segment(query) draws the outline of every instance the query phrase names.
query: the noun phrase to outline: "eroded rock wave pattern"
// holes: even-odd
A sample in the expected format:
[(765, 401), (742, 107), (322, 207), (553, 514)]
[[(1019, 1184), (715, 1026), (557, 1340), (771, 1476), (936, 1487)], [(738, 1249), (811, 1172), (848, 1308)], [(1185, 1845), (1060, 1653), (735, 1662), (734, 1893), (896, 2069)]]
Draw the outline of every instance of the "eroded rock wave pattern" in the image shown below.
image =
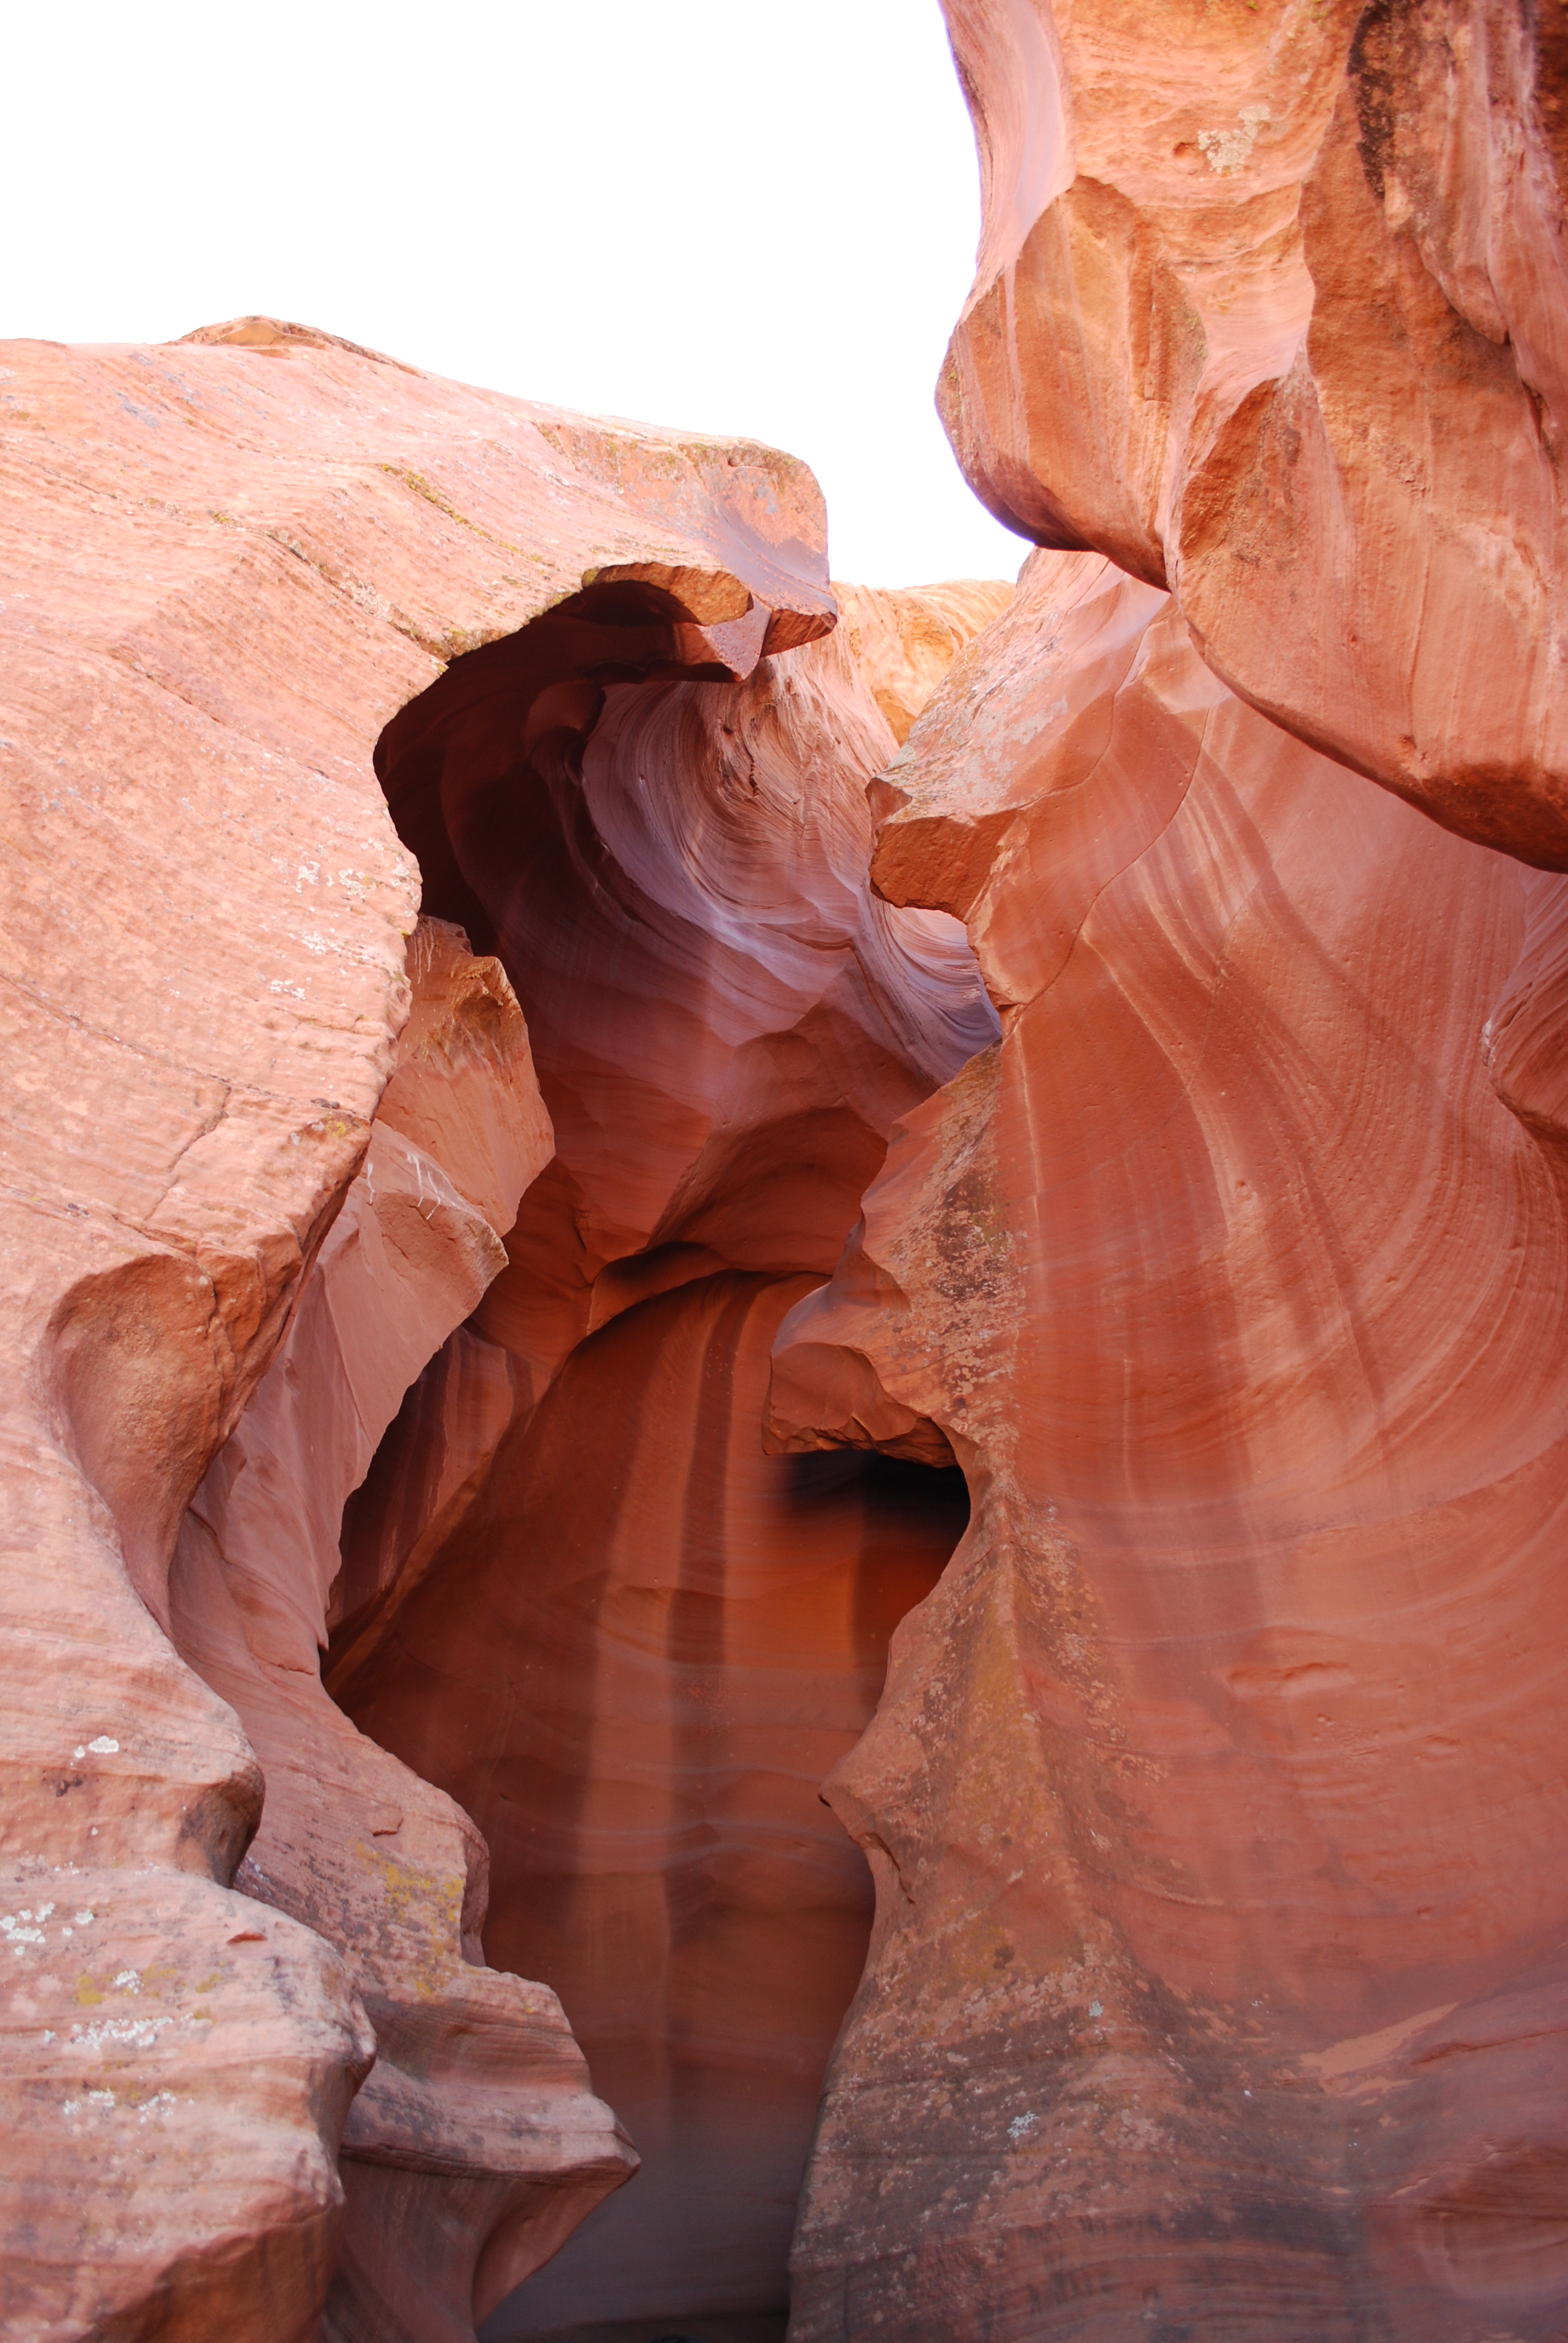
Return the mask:
[(1556, 2336), (1564, 2308), (1563, 1650), (1565, 1169), (1549, 1082), (1528, 1109), (1499, 1069), (1533, 1063), (1526, 963), (1544, 972), (1568, 885), (1458, 839), (1281, 732), (1227, 692), (1198, 658), (1169, 598), (1091, 555), (1034, 555), (1014, 602), (929, 709), (883, 782), (874, 873), (886, 893), (962, 912), (1004, 1021), (1003, 1039), (904, 1123), (840, 1270), (780, 1328), (773, 1393), (778, 1435), (796, 1446), (941, 1436), (965, 1465), (975, 1519), (939, 1591), (900, 1631), (878, 1718), (829, 1787), (879, 1875), (874, 1954), (834, 2064), (797, 2242), (794, 2336), (1110, 2338), (1142, 2331), (1267, 2338)]
[[(321, 1644), (348, 1682), (392, 1649), (447, 1535), (487, 1490), (485, 1522), (521, 1499), (488, 1470), (512, 1453), (568, 1360), (602, 1328), (612, 1389), (630, 1344), (616, 1437), (593, 1460), (607, 1492), (719, 1308), (722, 1334), (669, 1463), (699, 1492), (650, 1561), (653, 1604), (736, 1614), (739, 1646), (810, 1622), (796, 1651), (739, 1657), (710, 1634), (649, 1702), (654, 1744), (696, 1700), (758, 1748), (708, 1754), (694, 1788), (668, 1752), (638, 1761), (675, 1805), (638, 1837), (656, 1882), (730, 1798), (729, 1879), (702, 1907), (668, 1995), (655, 1995), (631, 2062), (668, 2066), (671, 2028), (742, 2077), (780, 2070), (783, 2114), (752, 2128), (758, 2210), (717, 2228), (729, 2293), (781, 2301), (783, 2256), (818, 2077), (858, 1965), (869, 1896), (859, 1859), (817, 1802), (817, 1781), (869, 1715), (892, 1620), (930, 1584), (966, 1511), (955, 1477), (800, 1468), (759, 1442), (768, 1343), (793, 1301), (829, 1271), (894, 1120), (996, 1029), (961, 930), (946, 915), (893, 910), (870, 895), (865, 784), (1006, 587), (850, 593), (855, 646), (828, 585), (820, 500), (805, 468), (773, 450), (608, 426), (442, 383), (331, 337), (260, 318), (206, 330), (186, 345), (77, 352), (8, 346), (6, 726), (5, 2254), (0, 2266), (7, 2333), (254, 2339), (467, 2337), (637, 2163), (559, 2003), (517, 1959), (556, 1959), (539, 1865), (503, 1827), (496, 1922), (484, 1960), (490, 1862), (480, 1831), (439, 1785), (349, 1723), (320, 1677)], [(390, 821), (372, 751), (405, 818), (398, 747), (475, 709), (506, 750), (467, 742), (450, 757), (451, 837), (426, 826), (420, 872)], [(472, 1696), (412, 1688), (388, 1741), (484, 1806), (462, 1764)], [(597, 1621), (562, 1629), (583, 1694), (578, 1753), (558, 1767), (570, 1813), (592, 1802)], [(798, 1973), (787, 2048), (748, 2018), (773, 1960)], [(569, 1453), (600, 1424), (594, 1360), (559, 1386)], [(581, 1538), (535, 1589), (542, 1616), (570, 1622)], [(588, 1559), (612, 1578), (628, 1565), (607, 1517)], [(739, 2000), (719, 1945), (753, 1915)], [(644, 2091), (656, 2140), (678, 2095)], [(499, 945), (541, 1026), (534, 1049)]]
[(1568, 2318), (1564, 1594), (1568, 896), (1562, 677), (1563, 27), (1506, 0), (947, 0), (985, 183), (980, 264), (940, 390), (960, 462), (1035, 551), (1019, 587), (834, 588), (810, 473), (759, 445), (597, 422), (447, 384), (314, 330), (246, 318), (159, 349), (5, 348), (3, 1357), (0, 2304), (21, 2343), (431, 2343), (672, 2333), (800, 2342), (1559, 2343)]
[(1099, 548), (1131, 573), (1171, 588), (1214, 671), (1299, 737), (1402, 794), (1449, 827), (1556, 870), (1568, 867), (1568, 696), (1563, 691), (1565, 548), (1561, 460), (1568, 346), (1568, 250), (1563, 224), (1568, 43), (1560, 7), (1484, 0), (945, 0), (953, 48), (976, 122), (986, 200), (979, 276), (949, 353), (940, 401), (960, 460), (993, 510), (1045, 546)]
[(956, 1474), (763, 1453), (769, 1349), (779, 1321), (836, 1262), (896, 1121), (993, 1039), (997, 1021), (952, 915), (890, 906), (870, 892), (869, 784), (962, 641), (1010, 598), (1005, 587), (886, 597), (848, 588), (843, 632), (759, 658), (759, 640), (693, 643), (662, 592), (596, 585), (512, 640), (463, 661), (390, 727), (379, 756), (390, 806), (428, 872), (427, 898), (493, 943), (518, 988), (555, 1134), (555, 1159), (523, 1200), (505, 1268), (460, 1335), (430, 1364), (347, 1516), (330, 1688), (371, 1735), (454, 1793), (488, 1840), (494, 1888), (485, 1946), (497, 1962), (559, 1982), (576, 2034), (646, 2159), (638, 2182), (517, 2299), (495, 2331), (534, 2336), (628, 2318), (782, 2317), (789, 2237), (824, 2064), (863, 1958), (871, 1900), (865, 1865), (819, 1802), (819, 1785), (872, 1714), (891, 1625), (935, 1581), (967, 1511)]

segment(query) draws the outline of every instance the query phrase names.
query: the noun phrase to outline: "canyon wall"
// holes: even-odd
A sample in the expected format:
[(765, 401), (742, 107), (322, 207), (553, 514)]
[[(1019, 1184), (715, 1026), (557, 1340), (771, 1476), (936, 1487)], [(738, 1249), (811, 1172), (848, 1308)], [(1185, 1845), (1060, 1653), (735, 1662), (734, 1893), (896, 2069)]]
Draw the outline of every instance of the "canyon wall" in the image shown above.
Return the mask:
[(1568, 387), (1568, 251), (1562, 225), (1568, 30), (1555, 0), (944, 0), (959, 71), (975, 117), (986, 208), (978, 277), (950, 351), (940, 398), (960, 462), (991, 509), (1044, 546), (1099, 548), (1136, 577), (1170, 588), (1208, 663), (1242, 697), (1312, 745), (1400, 793), (1452, 829), (1552, 870), (1568, 869), (1568, 693), (1564, 693), (1564, 510), (1560, 457)]
[(831, 638), (768, 655), (748, 673), (681, 673), (658, 603), (595, 588), (451, 670), (387, 729), (378, 760), (396, 820), (430, 873), (426, 898), (495, 941), (525, 1010), (557, 1152), (523, 1202), (503, 1273), (415, 1391), (345, 1522), (344, 1578), (327, 1684), (365, 1732), (457, 1797), (490, 1845), (489, 1956), (559, 1984), (576, 2034), (646, 2159), (638, 2184), (498, 2318), (494, 2332), (534, 2336), (620, 2320), (779, 2318), (795, 2201), (826, 2059), (863, 1960), (871, 1902), (865, 1864), (819, 1802), (819, 1784), (872, 1715), (892, 1624), (933, 1583), (964, 1523), (959, 1477), (862, 1461), (767, 1457), (759, 1436), (774, 1329), (836, 1262), (895, 1122), (995, 1036), (996, 1021), (951, 916), (890, 907), (870, 893), (868, 789), (939, 675), (1010, 588), (973, 587), (893, 596), (842, 588), (848, 619)]
[(776, 1444), (957, 1453), (971, 1489), (972, 1525), (936, 1594), (900, 1629), (877, 1721), (828, 1786), (879, 1880), (873, 1951), (831, 2070), (795, 2245), (793, 2338), (1108, 2338), (1136, 2335), (1548, 2343), (1568, 2317), (1563, 1577), (1565, 1406), (1564, 922), (1556, 345), (1562, 332), (1561, 44), (1551, 14), (1495, 7), (1233, 8), (950, 0), (947, 14), (980, 144), (987, 213), (978, 276), (940, 392), (959, 456), (988, 504), (1038, 541), (1014, 605), (965, 656), (873, 789), (879, 890), (964, 918), (1004, 1032), (900, 1130), (836, 1277), (781, 1325), (770, 1399)]
[(1037, 553), (961, 680), (940, 690), (884, 779), (874, 874), (884, 893), (962, 911), (1003, 1020), (1003, 1039), (904, 1123), (836, 1277), (783, 1322), (775, 1361), (775, 1435), (792, 1447), (939, 1435), (965, 1466), (975, 1519), (937, 1594), (900, 1629), (877, 1721), (828, 1787), (879, 1876), (874, 1953), (832, 2069), (796, 2247), (793, 2338), (1110, 2338), (1140, 2331), (1277, 2338), (1556, 2336), (1563, 2316), (1568, 2046), (1562, 1584), (1568, 1484), (1568, 1229), (1560, 1100), (1499, 1095), (1496, 1023), (1568, 885), (1455, 838), (1253, 714), (1203, 667), (1170, 598), (1096, 556)]
[[(479, 921), (472, 945), (451, 917), (415, 924), (422, 876), (396, 836), (371, 757), (396, 711), (576, 598), (630, 618), (611, 668), (728, 680), (832, 627), (819, 498), (802, 466), (752, 445), (603, 426), (446, 384), (316, 332), (252, 318), (156, 350), (5, 346), (6, 958), (5, 2056), (4, 2324), (18, 2338), (461, 2336), (636, 2164), (547, 1987), (483, 1966), (487, 1853), (467, 1815), (354, 1729), (320, 1687), (317, 1648), (334, 1620), (397, 1591), (342, 1565), (337, 1515), (429, 1357), (494, 1349), (461, 1328), (507, 1259), (519, 1200), (548, 1190), (556, 1143), (516, 997)], [(864, 807), (845, 854), (865, 940), (829, 952), (847, 1008), (821, 1013), (844, 1051), (869, 1018), (854, 1101), (806, 1065), (789, 1104), (821, 1143), (826, 1206), (804, 1206), (808, 1254), (826, 1269), (894, 1111), (938, 1081), (989, 1015), (953, 923), (869, 905)], [(897, 709), (946, 618), (928, 612), (886, 693)], [(675, 1245), (678, 1261), (724, 1232), (722, 1198)], [(894, 738), (866, 688), (853, 686), (879, 760)], [(769, 1156), (774, 1119), (761, 1103), (734, 1142)], [(501, 1415), (463, 1408), (464, 1439)]]
[(252, 317), (150, 349), (2, 348), (5, 1312), (0, 2320), (25, 2343), (400, 2343), (779, 2335), (793, 2224), (792, 2341), (1560, 2343), (1568, 2312), (1563, 1573), (1568, 1479), (1568, 834), (1563, 719), (1561, 13), (1495, 0), (947, 0), (986, 196), (979, 274), (943, 369), (941, 407), (978, 492), (1035, 546), (1019, 587), (833, 588), (811, 475), (757, 445), (594, 421), (457, 387), (312, 330)]
[(590, 2095), (585, 2066), (554, 1994), (482, 1963), (488, 1856), (469, 1818), (438, 1791), (353, 1730), (320, 1684), (327, 1605), (341, 1570), (340, 1517), (412, 1380), (480, 1299), (498, 1266), (520, 1192), (550, 1159), (552, 1142), (517, 1003), (497, 962), (475, 960), (459, 931), (423, 919), (408, 945), (412, 1007), (363, 1161), (321, 1246), (276, 1356), (183, 1517), (169, 1575), (170, 1628), (176, 1648), (238, 1715), (266, 1778), (266, 1805), (235, 1885), (339, 1947), (375, 2034), (377, 2061), (349, 2108), (341, 2143), (346, 2230), (320, 2331), (329, 2343), (457, 2337), (534, 2269), (638, 2160), (608, 2109)]

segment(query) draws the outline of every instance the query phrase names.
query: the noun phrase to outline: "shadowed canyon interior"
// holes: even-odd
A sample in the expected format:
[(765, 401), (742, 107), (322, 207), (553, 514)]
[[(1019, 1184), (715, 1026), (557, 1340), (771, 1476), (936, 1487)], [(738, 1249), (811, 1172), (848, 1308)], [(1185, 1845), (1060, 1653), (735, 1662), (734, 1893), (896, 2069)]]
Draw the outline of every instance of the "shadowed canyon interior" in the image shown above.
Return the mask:
[(764, 1453), (771, 1346), (782, 1318), (830, 1272), (884, 1153), (890, 1122), (994, 1036), (995, 1024), (956, 922), (893, 910), (869, 893), (866, 783), (894, 746), (865, 628), (752, 661), (758, 645), (696, 627), (668, 593), (638, 582), (592, 588), (508, 641), (467, 656), (389, 727), (377, 760), (400, 832), (422, 860), (426, 914), (456, 920), (504, 963), (524, 1011), (557, 1153), (523, 1198), (500, 1276), (415, 1383), (346, 1512), (327, 1686), (367, 1735), (457, 1799), (489, 1845), (488, 1961), (556, 1987), (595, 2081), (637, 2142), (643, 2167), (486, 2327), (495, 2337), (650, 2332), (648, 2319), (738, 2339), (781, 2332), (796, 2200), (829, 2051), (862, 1968), (872, 1909), (867, 1863), (819, 1795), (875, 1709), (892, 1627), (934, 1584), (968, 1519), (963, 1481), (944, 1445), (933, 1465), (861, 1453)]

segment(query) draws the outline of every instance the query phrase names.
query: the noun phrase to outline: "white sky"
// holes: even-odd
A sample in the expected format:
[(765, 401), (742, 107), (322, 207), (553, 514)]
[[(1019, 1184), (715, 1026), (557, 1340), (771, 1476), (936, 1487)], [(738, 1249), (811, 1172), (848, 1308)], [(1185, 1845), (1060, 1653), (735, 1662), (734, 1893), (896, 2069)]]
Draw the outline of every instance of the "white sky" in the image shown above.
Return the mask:
[(13, 9), (5, 32), (5, 132), (0, 146), (0, 334), (93, 341), (156, 340), (250, 311), (302, 320), (470, 382), (583, 409), (766, 438), (808, 458), (827, 492), (835, 574), (880, 585), (1014, 573), (1028, 548), (991, 521), (962, 483), (931, 407), (938, 366), (970, 277), (979, 215), (973, 143), (935, 0), (473, 0), (462, 10), (338, 0), (145, 0)]

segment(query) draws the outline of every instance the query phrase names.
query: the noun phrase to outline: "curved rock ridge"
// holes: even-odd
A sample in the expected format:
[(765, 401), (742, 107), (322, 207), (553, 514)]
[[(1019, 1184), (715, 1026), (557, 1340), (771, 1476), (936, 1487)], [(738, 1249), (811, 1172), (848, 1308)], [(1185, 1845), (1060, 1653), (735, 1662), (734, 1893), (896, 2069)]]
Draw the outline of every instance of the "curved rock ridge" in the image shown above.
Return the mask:
[(360, 1481), (411, 1380), (479, 1299), (498, 1266), (518, 1197), (552, 1152), (522, 1018), (498, 964), (473, 960), (459, 931), (423, 920), (408, 947), (414, 1002), (363, 1162), (324, 1242), (276, 1357), (186, 1512), (170, 1578), (176, 1645), (238, 1715), (266, 1776), (266, 1805), (236, 1884), (340, 1948), (375, 2030), (377, 2061), (349, 2109), (342, 2144), (347, 2230), (321, 2331), (327, 2343), (417, 2343), (484, 2317), (637, 2162), (623, 2131), (588, 2089), (587, 2069), (553, 1993), (482, 1966), (487, 1851), (467, 1814), (352, 1727), (322, 1687), (318, 1667), (345, 1498)]
[(556, 1138), (556, 1159), (525, 1200), (500, 1275), (471, 1330), (509, 1353), (525, 1409), (541, 1395), (573, 1344), (620, 1307), (716, 1269), (830, 1272), (894, 1121), (993, 1037), (996, 1024), (959, 924), (942, 913), (891, 908), (870, 891), (868, 785), (897, 747), (875, 693), (909, 707), (938, 667), (1010, 588), (950, 588), (950, 609), (913, 594), (859, 599), (879, 616), (856, 651), (840, 637), (769, 657), (759, 641), (687, 662), (689, 629), (660, 588), (594, 584), (512, 638), (459, 661), (387, 729), (377, 759), (395, 819), (425, 872), (425, 905), (499, 954), (519, 994)]
[(839, 641), (870, 684), (872, 697), (900, 748), (917, 718), (955, 659), (971, 639), (1010, 604), (1014, 588), (1003, 581), (960, 580), (906, 589), (874, 589), (836, 582), (834, 590), (839, 611)]
[(1132, 574), (1171, 589), (1210, 666), (1251, 703), (1311, 744), (1404, 796), (1448, 828), (1552, 870), (1568, 868), (1568, 694), (1564, 694), (1566, 544), (1559, 450), (1568, 394), (1568, 248), (1563, 212), (1568, 45), (1559, 10), (1496, 0), (1332, 0), (1308, 6), (1296, 0), (944, 0), (980, 149), (986, 213), (976, 283), (949, 352), (938, 401), (968, 477), (996, 515), (1046, 547), (1100, 548)]
[(793, 2343), (896, 2332), (916, 2343), (1189, 2333), (1282, 2343), (1555, 2338), (1565, 2312), (1568, 1875), (1562, 1865), (1568, 1652), (1560, 1622), (1568, 1476), (1568, 1199), (1557, 1061), (1540, 1039), (1560, 988), (1566, 883), (1456, 838), (1313, 752), (1232, 697), (1197, 657), (1174, 602), (1097, 555), (1036, 553), (1010, 608), (966, 653), (881, 782), (874, 876), (888, 896), (962, 914), (1003, 1022), (1003, 1038), (901, 1124), (842, 1265), (782, 1322), (772, 1383), (777, 1438), (794, 1446), (949, 1443), (970, 1480), (972, 1525), (937, 1591), (899, 1628), (879, 1715), (827, 1789), (877, 1873), (872, 1956), (831, 2067), (794, 2251)]
[(6, 1379), (0, 1920), (6, 1940), (0, 2318), (16, 2338), (313, 2338), (343, 2239), (342, 2127), (379, 2041), (379, 2067), (349, 2132), (350, 2243), (329, 2313), (335, 2332), (455, 2336), (629, 2165), (548, 1993), (472, 1966), (484, 1882), (478, 1835), (447, 1801), (357, 1738), (313, 1690), (337, 1503), (420, 1362), (472, 1305), (502, 1255), (498, 1236), (549, 1142), (505, 975), (458, 943), (425, 958), (420, 1004), (377, 1122), (411, 994), (404, 961), (419, 877), (389, 825), (370, 755), (388, 719), (459, 654), (584, 591), (653, 598), (705, 670), (744, 644), (808, 641), (833, 623), (819, 495), (804, 466), (753, 445), (593, 422), (440, 381), (311, 331), (261, 319), (159, 348), (0, 348), (4, 503), (5, 1124), (0, 1132)]
[(508, 1236), (509, 1264), (417, 1383), (346, 1515), (328, 1687), (356, 1722), (473, 1813), (492, 1849), (491, 1957), (556, 1984), (596, 2074), (646, 2157), (640, 2179), (487, 2330), (529, 2337), (646, 2315), (668, 2322), (780, 2314), (795, 2197), (825, 2061), (864, 1954), (870, 1897), (864, 1865), (818, 1804), (818, 1784), (872, 1714), (892, 1622), (932, 1584), (963, 1525), (957, 1479), (762, 1453), (768, 1344), (784, 1310), (833, 1268), (894, 1124), (998, 1031), (960, 928), (948, 914), (890, 907), (870, 892), (868, 785), (898, 747), (885, 706), (908, 717), (1011, 588), (971, 583), (891, 595), (838, 588), (853, 620), (825, 640), (769, 655), (758, 642), (683, 666), (684, 623), (651, 586), (596, 583), (512, 639), (464, 659), (388, 727), (377, 759), (397, 824), (427, 871), (427, 908), (462, 915), (502, 958), (521, 998), (557, 1148)]

